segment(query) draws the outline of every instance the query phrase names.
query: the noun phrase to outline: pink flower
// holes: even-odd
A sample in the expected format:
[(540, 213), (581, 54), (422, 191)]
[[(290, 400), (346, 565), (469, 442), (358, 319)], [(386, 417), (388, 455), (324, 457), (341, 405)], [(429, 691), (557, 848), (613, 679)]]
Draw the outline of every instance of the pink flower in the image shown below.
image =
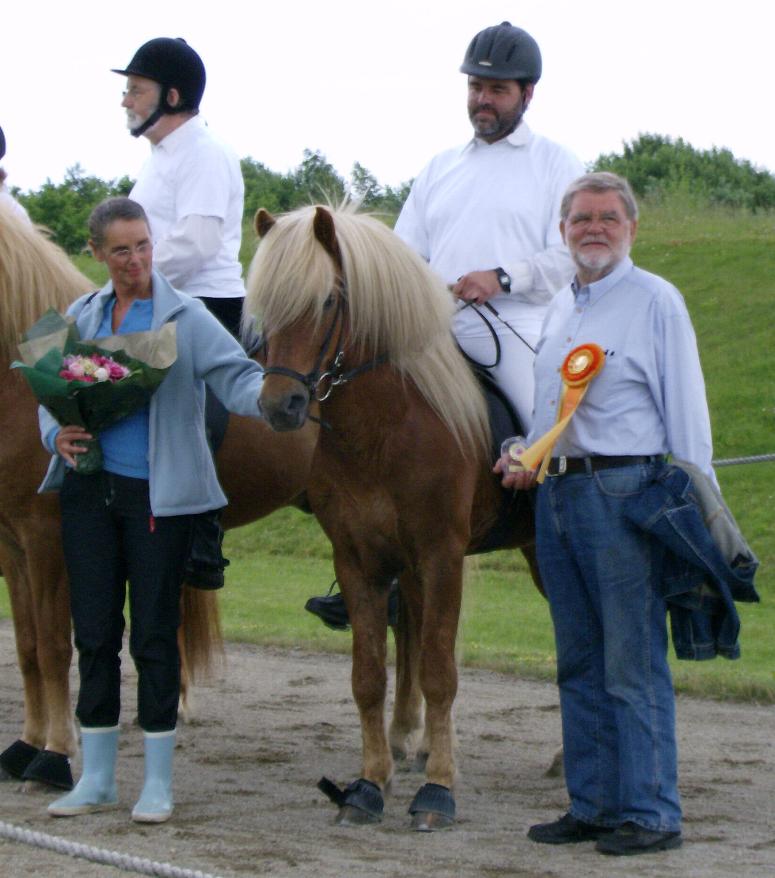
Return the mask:
[(60, 377), (68, 381), (81, 381), (91, 383), (109, 381), (114, 383), (127, 377), (131, 374), (131, 370), (111, 358), (100, 354), (96, 353), (89, 355), (68, 355), (63, 358), (62, 368), (59, 373)]

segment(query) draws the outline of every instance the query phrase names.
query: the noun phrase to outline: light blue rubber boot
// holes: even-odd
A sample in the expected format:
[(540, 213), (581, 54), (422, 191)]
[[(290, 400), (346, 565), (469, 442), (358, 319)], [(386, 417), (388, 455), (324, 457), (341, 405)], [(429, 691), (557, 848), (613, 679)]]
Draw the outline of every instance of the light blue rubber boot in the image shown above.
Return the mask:
[(154, 733), (144, 732), (145, 763), (144, 785), (139, 799), (132, 811), (132, 820), (139, 823), (161, 823), (170, 819), (173, 810), (172, 787), (172, 766), (176, 735), (175, 730), (167, 732)]
[(81, 728), (81, 743), (83, 759), (82, 776), (72, 791), (50, 804), (47, 809), (50, 816), (61, 817), (76, 816), (115, 808), (118, 803), (115, 776), (115, 769), (118, 744), (119, 726), (103, 728)]

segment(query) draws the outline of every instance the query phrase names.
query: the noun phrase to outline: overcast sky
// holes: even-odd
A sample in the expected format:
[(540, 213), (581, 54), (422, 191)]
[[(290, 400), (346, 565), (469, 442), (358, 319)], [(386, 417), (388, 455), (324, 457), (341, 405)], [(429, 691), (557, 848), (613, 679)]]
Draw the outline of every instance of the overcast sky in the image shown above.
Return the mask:
[(465, 109), (465, 77), (457, 71), (469, 40), (478, 30), (506, 19), (532, 33), (541, 47), (545, 70), (527, 117), (533, 129), (570, 147), (586, 163), (645, 132), (681, 137), (697, 148), (725, 147), (762, 168), (775, 171), (772, 102), (773, 82), (772, 47), (775, 7), (767, 0), (710, 3), (697, 0), (652, 0), (637, 4), (621, 0), (502, 2), (491, 0), (390, 0), (381, 4), (350, 0), (276, 0), (248, 3), (231, 0), (136, 0), (119, 4), (89, 0), (17, 2), (4, 9), (0, 72), (0, 120), (9, 144), (3, 163), (12, 185), (35, 190), (48, 178), (60, 183), (67, 168), (78, 163), (88, 172), (107, 180), (137, 173), (150, 148), (146, 140), (129, 137), (120, 103), (125, 80), (109, 70), (126, 65), (139, 45), (155, 36), (183, 36), (202, 55), (209, 77), (201, 111), (214, 131), (242, 156), (250, 156), (283, 173), (301, 163), (304, 149), (320, 150), (345, 178), (358, 160), (384, 184), (396, 185), (413, 177), (434, 153), (471, 136)]

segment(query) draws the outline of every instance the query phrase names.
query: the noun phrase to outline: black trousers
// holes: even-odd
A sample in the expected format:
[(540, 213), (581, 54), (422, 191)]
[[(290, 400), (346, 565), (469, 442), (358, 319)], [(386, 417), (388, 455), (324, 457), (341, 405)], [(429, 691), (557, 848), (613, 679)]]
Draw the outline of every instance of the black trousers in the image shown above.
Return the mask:
[(191, 515), (154, 518), (150, 510), (148, 482), (104, 472), (86, 476), (68, 471), (60, 493), (63, 545), (70, 583), (72, 620), (79, 659), (80, 686), (76, 714), (83, 727), (116, 726), (120, 712), (120, 655), (125, 624), (123, 612), (128, 580), (130, 619), (130, 651), (138, 673), (138, 717), (141, 728), (149, 733), (175, 729), (180, 688), (180, 660), (177, 641), (181, 584), (190, 547)]
[(241, 341), (241, 325), (244, 297), (203, 297), (201, 299), (208, 309), (229, 331), (236, 338)]

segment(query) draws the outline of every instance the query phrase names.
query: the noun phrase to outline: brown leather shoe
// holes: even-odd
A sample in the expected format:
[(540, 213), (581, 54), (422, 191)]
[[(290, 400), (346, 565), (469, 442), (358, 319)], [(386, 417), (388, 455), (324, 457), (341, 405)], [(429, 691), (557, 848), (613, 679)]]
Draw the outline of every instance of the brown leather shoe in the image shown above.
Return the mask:
[(672, 832), (656, 831), (647, 829), (631, 822), (626, 822), (609, 835), (598, 840), (595, 847), (598, 852), (610, 855), (634, 855), (674, 849), (680, 847), (682, 843), (682, 837), (680, 831)]
[(531, 826), (527, 834), (532, 841), (545, 844), (568, 844), (596, 840), (609, 833), (613, 833), (613, 827), (605, 827), (592, 824), (580, 820), (567, 813), (555, 821)]

